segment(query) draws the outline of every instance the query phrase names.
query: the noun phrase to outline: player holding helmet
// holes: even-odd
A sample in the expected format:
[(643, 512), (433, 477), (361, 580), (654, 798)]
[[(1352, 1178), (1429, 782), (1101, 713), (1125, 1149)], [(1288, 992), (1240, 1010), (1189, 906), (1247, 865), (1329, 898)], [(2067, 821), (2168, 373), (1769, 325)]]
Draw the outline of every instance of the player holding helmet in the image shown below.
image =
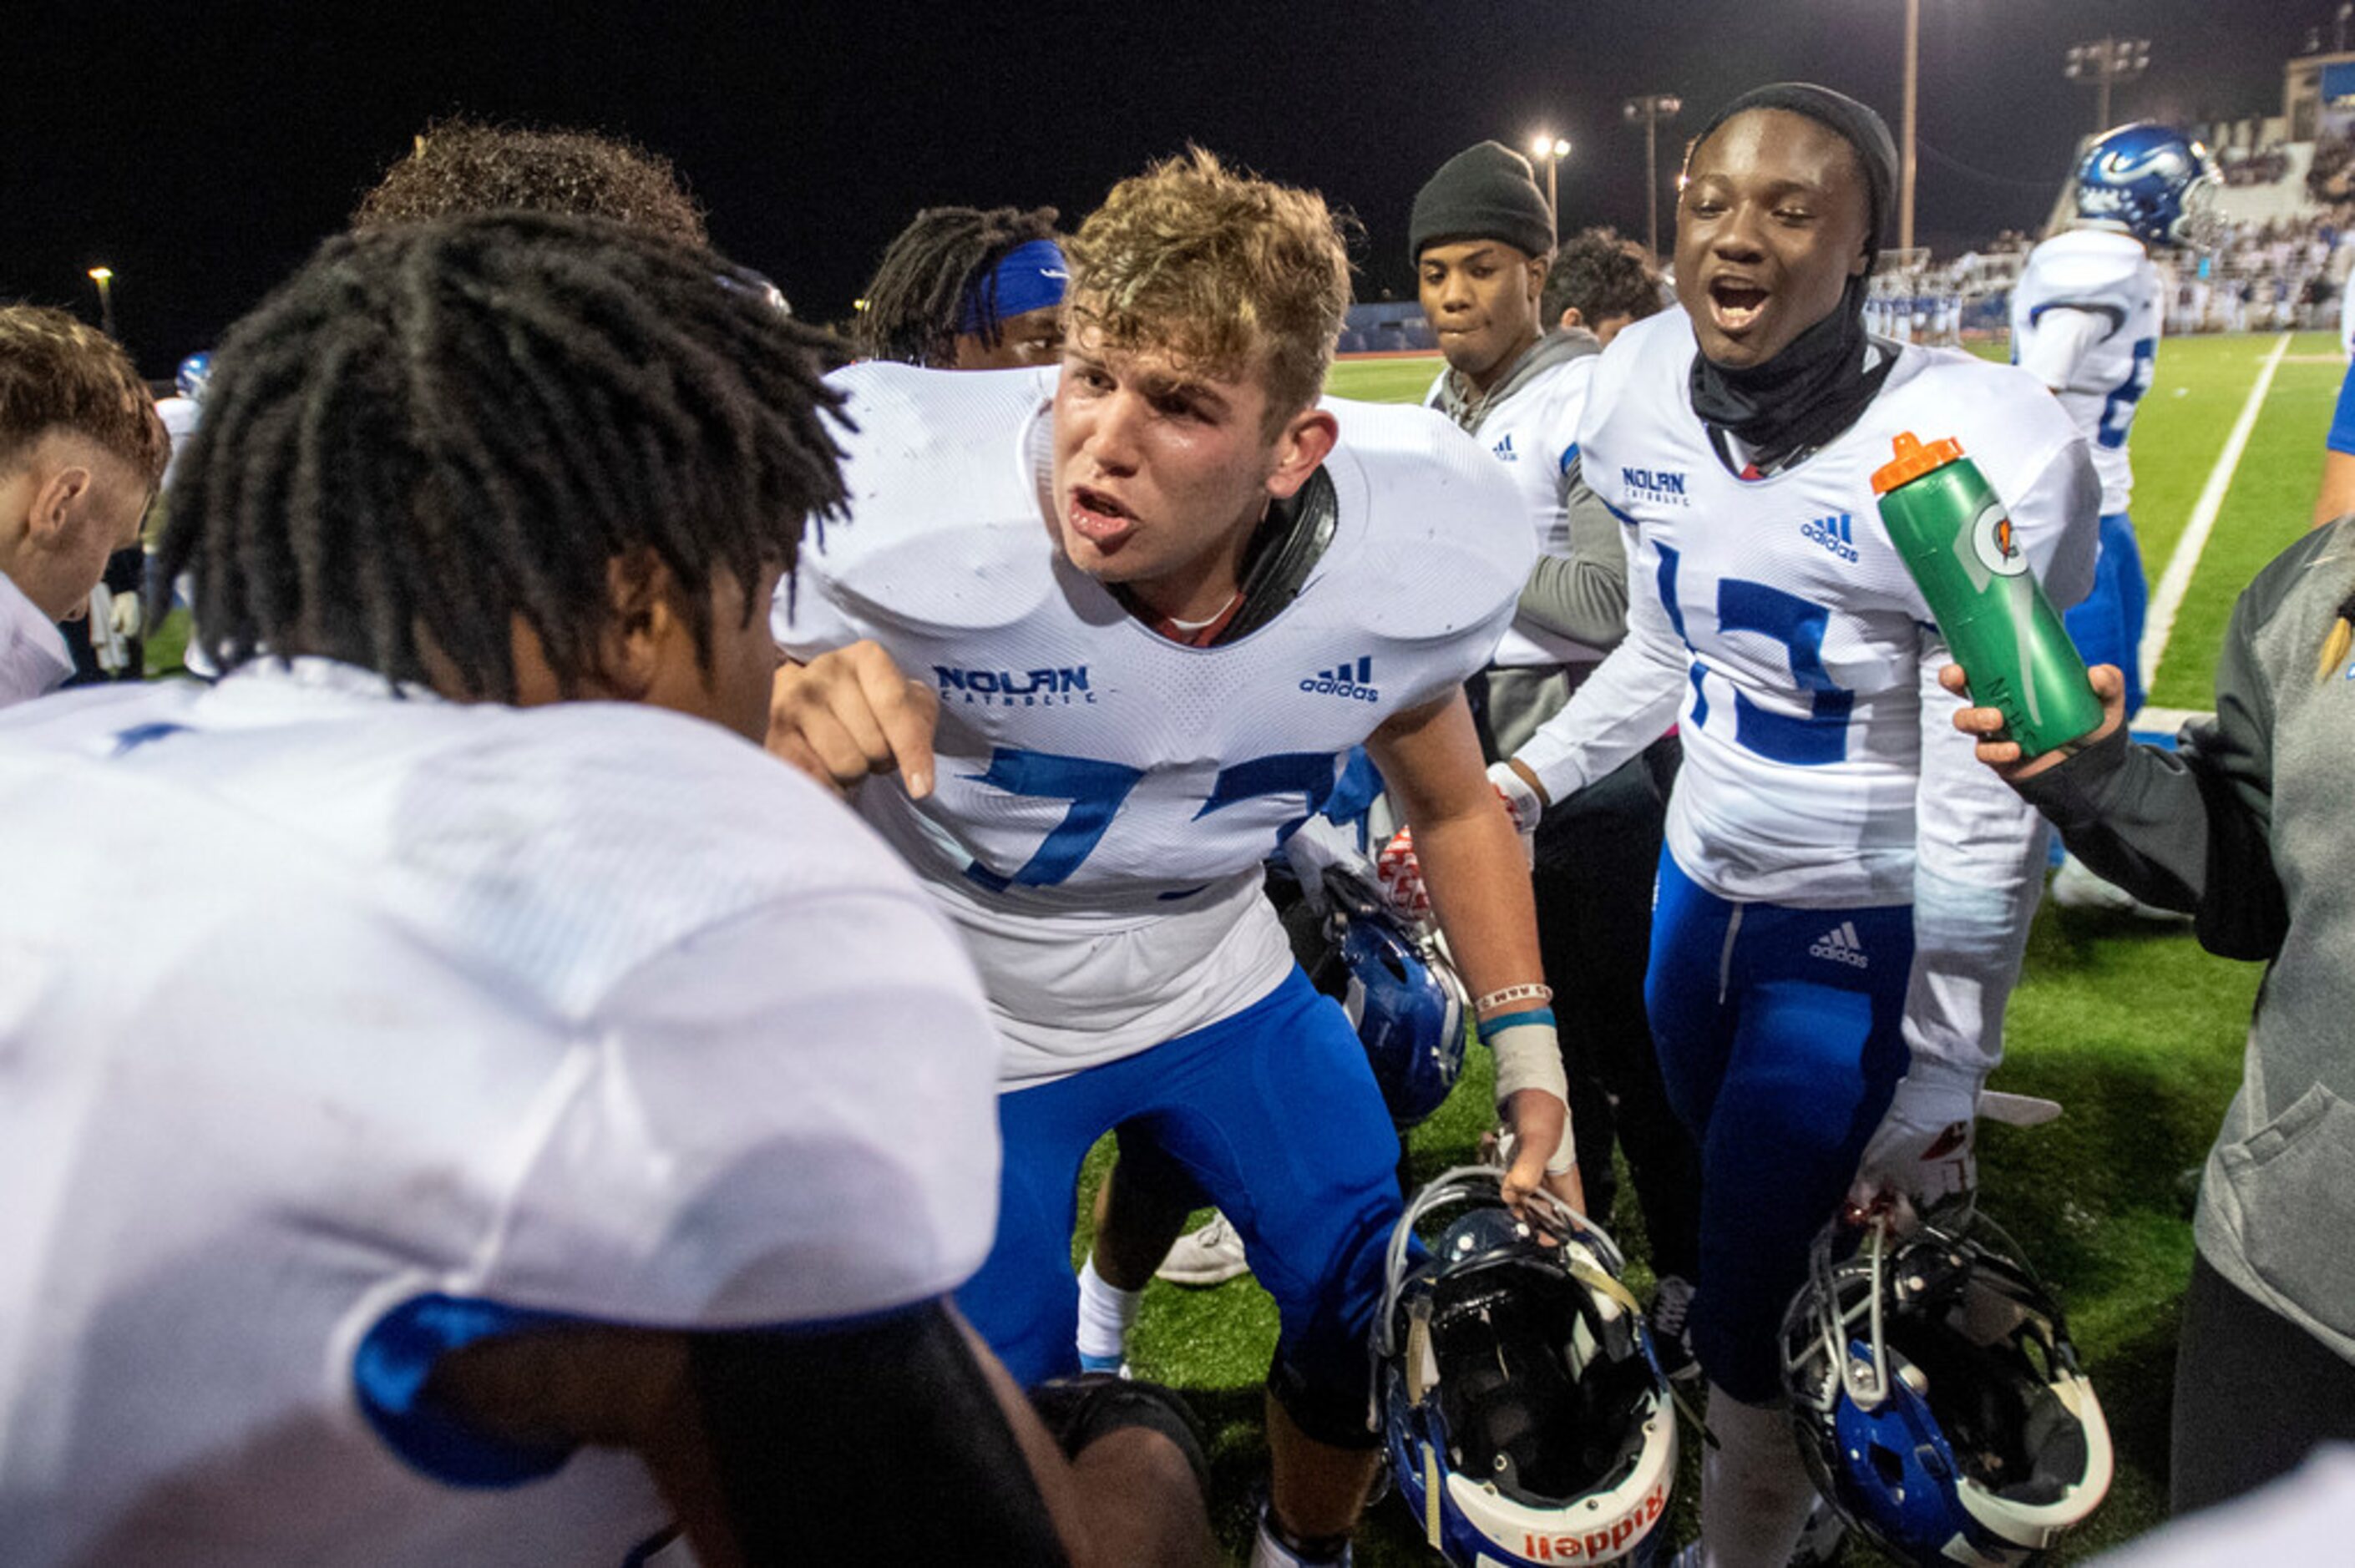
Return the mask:
[(1301, 975), (1261, 885), (1263, 857), (1334, 789), (1348, 750), (1367, 744), (1432, 863), (1434, 899), (1498, 1060), (1498, 1095), (1526, 1151), (1508, 1182), (1522, 1197), (1567, 1145), (1561, 1062), (1540, 973), (1529, 883), (1514, 830), (1487, 780), (1460, 683), (1490, 657), (1534, 553), (1508, 480), (1470, 440), (1417, 410), (1316, 402), (1347, 296), (1347, 260), (1322, 199), (1233, 173), (1199, 152), (1123, 183), (1074, 237), (1068, 341), (1060, 374), (950, 375), (868, 364), (837, 376), (860, 429), (850, 444), (851, 517), (809, 554), (778, 641), (808, 665), (780, 676), (772, 747), (844, 785), (861, 782), (859, 810), (913, 863), (975, 953), (1007, 1044), (1000, 1105), (1007, 1153), (997, 1244), (960, 1302), (1022, 1379), (1071, 1370), (1077, 1297), (1070, 1260), (1075, 1181), (1083, 1154), (1107, 1127), (1136, 1118), (1241, 1229), (1283, 1319), (1268, 1409), (1274, 1485), (1256, 1551), (1262, 1563), (1342, 1562), (1376, 1464), (1364, 1339), (1380, 1291), (1380, 1246), (1400, 1208), (1392, 1126), (1348, 1018)]

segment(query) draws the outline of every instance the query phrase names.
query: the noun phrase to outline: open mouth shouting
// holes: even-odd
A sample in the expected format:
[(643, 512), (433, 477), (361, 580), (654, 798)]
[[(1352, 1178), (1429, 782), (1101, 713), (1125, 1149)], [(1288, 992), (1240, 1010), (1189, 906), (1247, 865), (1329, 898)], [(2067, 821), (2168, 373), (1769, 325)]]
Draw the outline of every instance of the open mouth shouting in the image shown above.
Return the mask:
[(1071, 534), (1087, 541), (1100, 551), (1108, 553), (1118, 548), (1134, 533), (1136, 518), (1117, 499), (1103, 491), (1089, 485), (1073, 485), (1069, 493), (1065, 520)]
[(1721, 276), (1711, 280), (1706, 291), (1712, 323), (1722, 334), (1738, 338), (1756, 326), (1771, 296), (1768, 291), (1747, 278)]

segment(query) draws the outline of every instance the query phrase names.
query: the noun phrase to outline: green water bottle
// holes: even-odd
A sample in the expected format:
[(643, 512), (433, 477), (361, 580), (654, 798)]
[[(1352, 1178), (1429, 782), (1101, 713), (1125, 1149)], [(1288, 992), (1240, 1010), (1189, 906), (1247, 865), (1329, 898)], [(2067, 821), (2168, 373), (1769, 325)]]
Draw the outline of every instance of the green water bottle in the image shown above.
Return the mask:
[(2017, 546), (2006, 506), (1953, 439), (1925, 444), (1907, 432), (1894, 437), (1895, 459), (1871, 476), (1884, 524), (1967, 679), (1974, 703), (2000, 710), (2005, 721), (2004, 737), (2018, 742), (2025, 758), (2041, 754), (2092, 732), (2105, 716), (2080, 654)]

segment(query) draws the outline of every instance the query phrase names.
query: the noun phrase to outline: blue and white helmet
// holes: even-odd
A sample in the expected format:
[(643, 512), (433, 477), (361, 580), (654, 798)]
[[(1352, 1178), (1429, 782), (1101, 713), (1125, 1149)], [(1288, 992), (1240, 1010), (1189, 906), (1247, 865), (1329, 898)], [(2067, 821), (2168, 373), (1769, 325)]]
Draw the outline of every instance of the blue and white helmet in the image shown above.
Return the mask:
[(1815, 1245), (1809, 1278), (1791, 1302), (1782, 1329), (1784, 1377), (1804, 1458), (1822, 1495), (1849, 1522), (1899, 1563), (1941, 1568), (1955, 1563), (2031, 1565), (2104, 1500), (2114, 1472), (2113, 1448), (2100, 1404), (2078, 1364), (2060, 1311), (2008, 1237), (1961, 1195), (1929, 1210), (1917, 1231), (1899, 1238), (1877, 1224), (1844, 1259), (1835, 1255), (1857, 1233), (1829, 1226)]
[(1457, 1567), (1614, 1563), (1637, 1553), (1665, 1517), (1677, 1467), (1676, 1414), (1637, 1301), (1621, 1282), (1623, 1258), (1607, 1234), (1541, 1190), (1530, 1198), (1535, 1226), (1508, 1209), (1495, 1167), (1452, 1169), (1418, 1192), (1396, 1225), (1387, 1252), (1384, 1296), (1373, 1334), (1378, 1400), (1392, 1481), (1433, 1548)]
[(1359, 1035), (1395, 1126), (1402, 1132), (1422, 1123), (1445, 1101), (1463, 1070), (1465, 1046), (1466, 998), (1462, 983), (1434, 939), (1403, 924), (1380, 897), (1369, 864), (1359, 856), (1323, 870), (1326, 956), (1312, 976), (1321, 989), (1338, 997)]
[(2223, 182), (2213, 158), (2202, 143), (2169, 127), (2143, 121), (2116, 128), (2095, 139), (2079, 163), (2075, 175), (2075, 206), (2080, 223), (2128, 233), (2148, 244), (2208, 249), (2215, 243), (2219, 223), (2213, 207)]
[(201, 401), (205, 387), (212, 370), (212, 356), (208, 351), (200, 351), (186, 356), (179, 364), (176, 376), (176, 387), (179, 395), (192, 401)]

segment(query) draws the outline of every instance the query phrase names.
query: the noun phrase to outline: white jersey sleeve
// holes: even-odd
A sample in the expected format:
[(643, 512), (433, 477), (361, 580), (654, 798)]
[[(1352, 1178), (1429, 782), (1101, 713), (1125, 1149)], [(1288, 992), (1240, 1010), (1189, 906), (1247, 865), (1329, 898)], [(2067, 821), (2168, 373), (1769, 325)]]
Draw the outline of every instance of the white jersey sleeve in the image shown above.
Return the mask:
[[(1536, 775), (1550, 802), (1559, 802), (1640, 752), (1676, 724), (1685, 689), (1688, 655), (1656, 589), (1659, 581), (1657, 561), (1649, 571), (1639, 564), (1631, 574), (1625, 635), (1572, 696), (1570, 703), (1527, 740), (1514, 757)], [(1629, 540), (1630, 549), (1641, 551), (1640, 541)]]

